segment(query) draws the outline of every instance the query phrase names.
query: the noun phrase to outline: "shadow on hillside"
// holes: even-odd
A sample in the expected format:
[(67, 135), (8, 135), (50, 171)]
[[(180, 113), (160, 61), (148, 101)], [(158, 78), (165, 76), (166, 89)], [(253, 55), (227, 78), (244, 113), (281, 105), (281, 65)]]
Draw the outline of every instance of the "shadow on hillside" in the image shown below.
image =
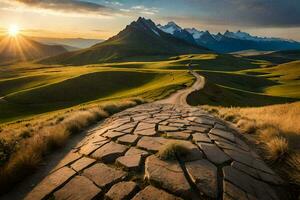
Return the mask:
[(193, 92), (187, 98), (187, 103), (192, 106), (201, 105), (223, 106), (224, 107), (253, 107), (262, 106), (292, 102), (299, 101), (300, 99), (293, 98), (279, 97), (265, 95), (236, 89), (222, 86), (214, 84), (208, 81), (205, 86), (202, 90)]

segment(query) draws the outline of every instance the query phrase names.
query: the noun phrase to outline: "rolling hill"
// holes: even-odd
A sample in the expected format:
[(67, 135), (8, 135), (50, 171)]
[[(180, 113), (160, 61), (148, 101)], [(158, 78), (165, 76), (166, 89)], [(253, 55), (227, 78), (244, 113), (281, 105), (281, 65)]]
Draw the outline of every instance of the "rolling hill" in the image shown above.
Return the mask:
[(285, 51), (280, 51), (263, 54), (259, 55), (255, 55), (245, 56), (245, 57), (258, 60), (265, 60), (271, 62), (275, 64), (280, 64), (292, 61), (299, 60), (300, 58), (300, 50), (289, 50)]
[(77, 65), (97, 63), (112, 61), (118, 61), (132, 57), (150, 56), (173, 55), (208, 52), (208, 49), (195, 45), (190, 44), (187, 42), (161, 30), (151, 21), (140, 17), (138, 20), (133, 22), (115, 36), (114, 36), (102, 43), (97, 44), (89, 48), (78, 51), (67, 53), (46, 59), (42, 60), (41, 63), (52, 64), (72, 64)]
[(30, 39), (30, 38), (23, 36), (19, 35), (21, 36), (14, 37), (10, 37), (8, 36), (1, 39), (0, 44), (0, 64), (13, 63), (13, 62), (24, 61), (28, 61), (41, 58), (58, 55), (58, 54), (63, 53), (68, 51), (64, 47), (57, 45), (46, 45), (35, 41)]

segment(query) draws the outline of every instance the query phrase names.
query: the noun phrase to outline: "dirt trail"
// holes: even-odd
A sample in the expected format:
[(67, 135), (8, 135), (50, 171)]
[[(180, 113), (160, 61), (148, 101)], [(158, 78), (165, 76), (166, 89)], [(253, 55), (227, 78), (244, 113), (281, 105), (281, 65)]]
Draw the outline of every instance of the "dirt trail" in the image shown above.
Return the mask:
[(171, 95), (171, 96), (165, 99), (157, 101), (154, 103), (163, 104), (167, 104), (184, 105), (188, 105), (186, 100), (188, 95), (192, 92), (195, 91), (199, 90), (203, 88), (205, 84), (205, 78), (201, 76), (197, 73), (191, 70), (190, 73), (197, 78), (196, 79), (196, 80), (192, 86), (185, 89), (179, 90)]

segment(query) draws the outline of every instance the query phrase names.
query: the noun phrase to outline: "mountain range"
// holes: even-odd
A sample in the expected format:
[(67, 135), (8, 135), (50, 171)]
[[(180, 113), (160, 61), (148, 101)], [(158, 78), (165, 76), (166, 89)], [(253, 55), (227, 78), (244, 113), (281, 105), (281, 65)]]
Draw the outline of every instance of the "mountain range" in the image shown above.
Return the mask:
[(13, 37), (7, 36), (1, 39), (0, 42), (0, 64), (6, 64), (23, 61), (29, 61), (31, 60), (54, 56), (63, 53), (67, 52), (67, 50), (63, 47), (59, 45), (48, 45), (37, 42), (25, 36), (19, 35), (20, 36)]
[[(257, 37), (241, 31), (233, 32), (227, 31), (224, 33), (213, 34), (208, 31), (201, 31), (194, 28), (182, 28), (172, 21), (165, 25), (155, 24), (152, 20), (139, 17), (138, 20), (132, 22), (116, 35), (103, 42), (101, 41), (81, 39), (61, 39), (33, 38), (40, 42), (18, 35), (18, 39), (6, 37), (0, 41), (0, 63), (39, 59), (39, 63), (52, 64), (58, 64), (79, 65), (109, 62), (125, 61), (144, 58), (164, 56), (169, 56), (187, 54), (207, 53), (210, 52), (225, 53), (240, 52), (249, 50), (266, 51), (276, 51), (300, 49), (300, 43), (295, 41), (277, 38)], [(82, 45), (93, 46), (81, 49), (74, 47)], [(48, 45), (58, 43), (63, 45)]]
[(71, 64), (78, 65), (112, 61), (119, 61), (130, 58), (135, 57), (152, 56), (173, 55), (188, 54), (208, 52), (208, 49), (195, 43), (188, 42), (181, 38), (172, 35), (163, 31), (155, 25), (154, 21), (140, 17), (138, 20), (131, 23), (123, 30), (116, 35), (101, 43), (95, 45), (89, 48), (77, 51), (65, 53), (54, 57), (42, 60), (41, 63), (60, 64)]
[(249, 50), (249, 49), (263, 51), (274, 51), (289, 50), (300, 49), (300, 43), (292, 40), (288, 40), (279, 38), (273, 38), (253, 36), (248, 33), (240, 31), (234, 32), (228, 31), (228, 30), (224, 33), (212, 34), (208, 31), (200, 31), (194, 28), (182, 28), (174, 22), (170, 22), (163, 26), (159, 24), (156, 26), (163, 31), (172, 35), (178, 38), (184, 39), (186, 41), (190, 43), (195, 43), (199, 45), (220, 53), (229, 53), (238, 51)]

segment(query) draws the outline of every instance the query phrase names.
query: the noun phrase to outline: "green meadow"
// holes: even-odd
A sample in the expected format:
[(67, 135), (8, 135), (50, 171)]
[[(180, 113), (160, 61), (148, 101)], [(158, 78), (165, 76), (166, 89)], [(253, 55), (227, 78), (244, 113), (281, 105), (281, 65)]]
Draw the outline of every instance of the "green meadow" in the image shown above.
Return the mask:
[(209, 53), (204, 54), (194, 54), (168, 57), (164, 56), (148, 57), (141, 57), (124, 62), (106, 63), (78, 66), (46, 65), (32, 63), (22, 63), (14, 65), (1, 67), (0, 82), (0, 122), (7, 122), (21, 119), (39, 114), (51, 112), (75, 106), (97, 102), (137, 97), (142, 98), (147, 101), (151, 101), (165, 97), (176, 90), (192, 84), (194, 78), (188, 72), (187, 65), (191, 64), (192, 68), (206, 78), (206, 84), (204, 89), (189, 95), (188, 102), (192, 105), (200, 105), (204, 104), (230, 106), (258, 106), (283, 103), (296, 101), (300, 99), (300, 80), (299, 61), (293, 61), (288, 63), (276, 65), (266, 60), (251, 59), (247, 57)]

